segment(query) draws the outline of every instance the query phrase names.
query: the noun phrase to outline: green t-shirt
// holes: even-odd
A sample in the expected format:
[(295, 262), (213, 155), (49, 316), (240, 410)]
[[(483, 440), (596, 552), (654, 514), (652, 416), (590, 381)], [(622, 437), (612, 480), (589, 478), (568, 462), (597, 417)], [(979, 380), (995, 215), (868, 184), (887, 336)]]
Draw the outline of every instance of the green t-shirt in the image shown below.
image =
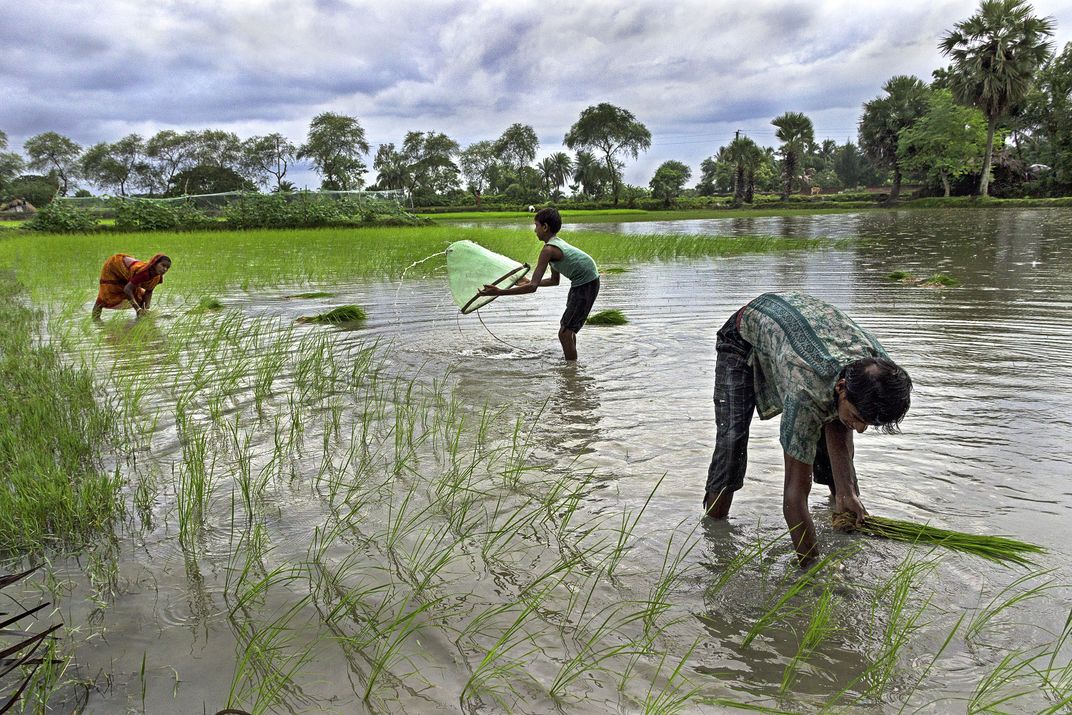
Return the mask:
[(750, 359), (754, 372), (757, 410), (761, 419), (769, 419), (781, 413), (780, 441), (785, 452), (801, 462), (812, 464), (823, 426), (837, 417), (834, 389), (839, 374), (847, 364), (862, 358), (888, 356), (878, 340), (835, 307), (817, 298), (801, 293), (766, 293), (751, 301), (741, 312), (739, 328), (742, 337), (754, 347)]
[(599, 274), (595, 261), (584, 251), (569, 244), (557, 236), (548, 240), (546, 244), (559, 248), (563, 254), (563, 260), (549, 262), (551, 267), (570, 281), (572, 285), (583, 285), (599, 278)]

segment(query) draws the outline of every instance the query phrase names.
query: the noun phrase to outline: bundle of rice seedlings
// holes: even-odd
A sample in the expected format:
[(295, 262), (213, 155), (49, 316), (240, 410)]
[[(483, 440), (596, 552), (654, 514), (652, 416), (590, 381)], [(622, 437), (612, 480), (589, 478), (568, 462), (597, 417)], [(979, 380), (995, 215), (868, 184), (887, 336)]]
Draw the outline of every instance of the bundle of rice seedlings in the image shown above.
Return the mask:
[[(857, 530), (865, 534), (899, 541), (933, 545), (975, 555), (999, 563), (1012, 563), (1029, 567), (1033, 563), (1028, 556), (1046, 552), (1043, 547), (1003, 536), (977, 535), (943, 529), (920, 523), (868, 515)], [(854, 517), (850, 512), (834, 513), (834, 528), (844, 531), (851, 531)]]
[(616, 309), (611, 309), (598, 312), (588, 317), (586, 321), (587, 325), (623, 325), (629, 322), (621, 311)]
[(356, 305), (345, 305), (333, 309), (327, 312), (315, 315), (298, 318), (298, 322), (304, 322), (334, 324), (362, 322), (367, 318), (366, 312), (360, 307)]
[(306, 292), (285, 296), (286, 299), (310, 299), (332, 297), (336, 294), (324, 291), (312, 291), (310, 292)]

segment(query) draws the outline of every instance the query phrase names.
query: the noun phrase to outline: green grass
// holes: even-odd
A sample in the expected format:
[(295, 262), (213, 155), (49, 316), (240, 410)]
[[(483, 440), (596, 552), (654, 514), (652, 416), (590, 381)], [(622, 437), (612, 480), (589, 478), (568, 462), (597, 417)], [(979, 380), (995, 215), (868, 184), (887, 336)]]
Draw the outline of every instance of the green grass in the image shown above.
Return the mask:
[(912, 275), (905, 271), (901, 270), (895, 270), (886, 275), (886, 279), (894, 281), (900, 281), (913, 280), (914, 278)]
[[(144, 258), (163, 251), (174, 260), (165, 283), (155, 291), (154, 302), (167, 302), (169, 294), (190, 297), (302, 283), (322, 286), (365, 278), (397, 277), (413, 263), (445, 249), (451, 243), (463, 237), (522, 262), (534, 262), (541, 244), (528, 230), (505, 228), (460, 229), (444, 226), (344, 229), (270, 230), (69, 235), (29, 235), (18, 232), (0, 236), (0, 267), (13, 267), (19, 281), (30, 288), (35, 299), (50, 300), (66, 296), (90, 296), (95, 292), (101, 266), (112, 253), (121, 252)], [(814, 248), (833, 244), (827, 240), (772, 237), (638, 236), (623, 239), (622, 235), (591, 232), (570, 240), (603, 264), (713, 257)], [(413, 266), (407, 275), (426, 275), (443, 267), (445, 258)]]
[(5, 306), (4, 318), (0, 322), (0, 480), (0, 554), (21, 551), (35, 551), (46, 544), (80, 543), (106, 527), (119, 512), (119, 478), (103, 472), (102, 455), (110, 442), (111, 414), (96, 403), (93, 378), (86, 370), (67, 364), (52, 346), (40, 343), (39, 324), (42, 315), (22, 304), (23, 293), (9, 275), (0, 274), (0, 303)]
[(315, 315), (298, 318), (299, 322), (330, 324), (338, 324), (364, 322), (367, 318), (367, 313), (360, 306), (352, 305), (343, 305), (335, 308), (329, 311)]
[(586, 324), (598, 326), (614, 326), (627, 324), (628, 320), (622, 311), (617, 309), (610, 309), (597, 312), (587, 318)]

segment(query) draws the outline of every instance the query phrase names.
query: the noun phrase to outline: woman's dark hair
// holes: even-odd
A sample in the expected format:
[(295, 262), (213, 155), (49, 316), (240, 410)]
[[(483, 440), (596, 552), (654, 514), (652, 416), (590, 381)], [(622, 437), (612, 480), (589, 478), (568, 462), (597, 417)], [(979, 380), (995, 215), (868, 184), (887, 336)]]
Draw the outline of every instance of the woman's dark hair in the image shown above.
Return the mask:
[(562, 224), (561, 216), (558, 210), (554, 208), (548, 207), (539, 210), (534, 216), (534, 220), (544, 224), (548, 225), (551, 230), (552, 234), (556, 234), (560, 231)]
[(909, 408), (912, 382), (906, 371), (891, 360), (880, 358), (866, 358), (852, 362), (843, 369), (841, 376), (845, 381), (845, 398), (849, 400), (863, 419), (883, 432), (890, 434), (899, 432), (898, 426)]

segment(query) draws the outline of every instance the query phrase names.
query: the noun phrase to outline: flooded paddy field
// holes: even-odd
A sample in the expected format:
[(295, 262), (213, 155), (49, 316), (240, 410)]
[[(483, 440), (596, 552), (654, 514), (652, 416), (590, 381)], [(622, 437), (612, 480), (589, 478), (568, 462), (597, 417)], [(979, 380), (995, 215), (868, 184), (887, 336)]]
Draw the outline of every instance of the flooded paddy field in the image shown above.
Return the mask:
[[(257, 258), (264, 246), (225, 247), (231, 288), (214, 291), (222, 310), (190, 314), (212, 282), (184, 278), (183, 242), (169, 238), (175, 266), (154, 299), (155, 316), (137, 322), (113, 313), (99, 326), (87, 321), (98, 264), (31, 269), (34, 248), (5, 255), (47, 313), (47, 332), (71, 362), (87, 366), (115, 420), (102, 471), (120, 475), (123, 508), (112, 529), (81, 549), (35, 549), (5, 570), (48, 558), (46, 573), (18, 595), (55, 602), (66, 626), (56, 652), (71, 658), (35, 683), (28, 709), (48, 701), (61, 712), (214, 712), (228, 706), (255, 712), (730, 712), (740, 708), (780, 711), (1063, 712), (1072, 696), (1069, 627), (1072, 395), (1072, 211), (953, 210), (738, 219), (682, 226), (584, 225), (583, 231), (622, 232), (619, 252), (601, 254), (580, 229), (568, 236), (609, 267), (595, 309), (620, 309), (629, 324), (582, 329), (576, 366), (563, 363), (555, 336), (566, 287), (495, 301), (475, 315), (461, 316), (450, 299), (443, 262), (433, 259), (399, 276), (411, 262), (444, 248), (439, 243), (350, 277), (294, 259)], [(965, 555), (835, 533), (826, 496), (815, 489), (810, 504), (827, 561), (810, 573), (797, 569), (781, 515), (782, 458), (775, 421), (753, 423), (748, 476), (726, 524), (700, 519), (700, 502), (714, 435), (712, 398), (715, 332), (736, 308), (767, 290), (803, 290), (833, 302), (877, 336), (914, 379), (913, 405), (897, 436), (866, 433), (855, 440), (862, 499), (871, 512), (974, 533), (1011, 535), (1049, 549), (1033, 569), (1005, 567)], [(776, 250), (715, 252), (651, 249), (648, 233), (772, 237), (789, 242)], [(363, 306), (369, 319), (347, 329), (301, 324), (296, 319), (347, 304)], [(245, 286), (231, 262), (272, 260), (273, 284)], [(960, 281), (956, 287), (930, 287), (888, 276), (896, 270), (923, 279), (941, 272)], [(531, 262), (539, 245), (530, 236), (509, 244)], [(316, 250), (356, 261), (326, 237)], [(89, 275), (86, 291), (59, 281)], [(484, 242), (479, 228), (455, 236)], [(90, 260), (81, 245), (70, 260)]]

